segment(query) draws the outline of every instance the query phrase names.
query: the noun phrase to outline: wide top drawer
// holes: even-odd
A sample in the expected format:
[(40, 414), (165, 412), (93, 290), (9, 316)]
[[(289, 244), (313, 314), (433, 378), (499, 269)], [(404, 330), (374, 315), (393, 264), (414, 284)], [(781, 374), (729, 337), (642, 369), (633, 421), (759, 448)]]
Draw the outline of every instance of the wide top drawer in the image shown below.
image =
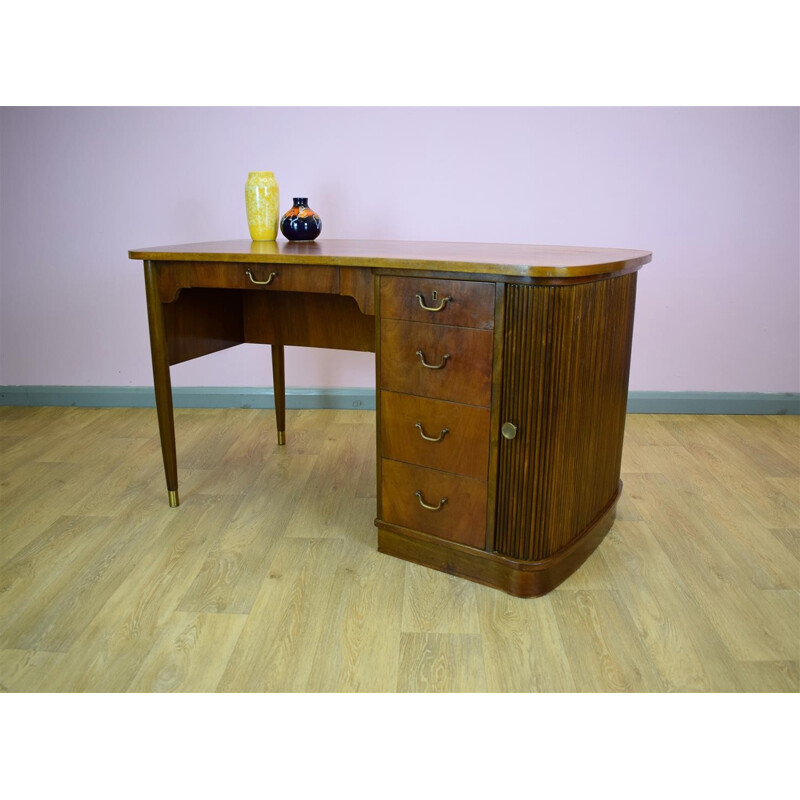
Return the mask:
[(495, 289), (494, 283), (450, 280), (434, 278), (417, 278), (382, 276), (380, 280), (380, 292), (381, 314), (383, 318), (415, 321), (492, 330), (494, 323)]
[(315, 266), (303, 265), (230, 263), (222, 262), (177, 262), (164, 264), (160, 269), (158, 279), (159, 291), (162, 302), (171, 302), (182, 288), (221, 288), (338, 294), (340, 289), (339, 268), (334, 266)]

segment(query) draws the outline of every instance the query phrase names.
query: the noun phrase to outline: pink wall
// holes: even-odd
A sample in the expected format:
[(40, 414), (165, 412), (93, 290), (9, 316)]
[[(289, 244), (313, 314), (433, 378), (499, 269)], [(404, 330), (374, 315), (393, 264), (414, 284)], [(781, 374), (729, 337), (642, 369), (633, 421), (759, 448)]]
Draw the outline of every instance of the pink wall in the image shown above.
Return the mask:
[[(129, 247), (247, 237), (242, 190), (248, 170), (274, 170), (285, 206), (302, 193), (323, 218), (323, 237), (518, 242), (638, 248), (654, 251), (654, 261), (640, 273), (631, 390), (788, 392), (800, 390), (800, 146), (800, 112), (789, 108), (25, 108), (0, 111), (0, 183), (2, 308), (0, 385), (151, 385), (142, 266), (126, 259)], [(294, 349), (286, 355), (288, 386), (365, 387), (374, 383), (372, 355)], [(248, 345), (173, 368), (174, 385), (270, 385), (269, 350)]]

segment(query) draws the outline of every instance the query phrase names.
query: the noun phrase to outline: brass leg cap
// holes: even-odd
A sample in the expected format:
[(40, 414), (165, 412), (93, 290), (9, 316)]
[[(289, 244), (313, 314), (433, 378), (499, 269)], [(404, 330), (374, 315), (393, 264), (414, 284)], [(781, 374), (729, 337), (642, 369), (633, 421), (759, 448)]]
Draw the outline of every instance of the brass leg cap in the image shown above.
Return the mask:
[(169, 501), (169, 505), (174, 508), (179, 506), (179, 499), (177, 490), (168, 490)]
[(282, 446), (285, 445), (286, 441), (285, 436), (285, 431), (278, 431), (278, 445)]

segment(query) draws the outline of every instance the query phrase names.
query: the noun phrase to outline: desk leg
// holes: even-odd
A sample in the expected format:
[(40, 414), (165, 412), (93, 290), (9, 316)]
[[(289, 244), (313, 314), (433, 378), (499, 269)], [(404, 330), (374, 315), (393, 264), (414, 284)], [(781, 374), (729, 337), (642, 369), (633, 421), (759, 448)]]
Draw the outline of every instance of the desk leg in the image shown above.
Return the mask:
[(175, 507), (179, 506), (176, 449), (169, 361), (165, 335), (163, 311), (158, 291), (156, 270), (152, 262), (146, 261), (144, 266), (150, 338), (156, 405), (163, 459), (170, 506)]
[(285, 445), (285, 386), (284, 363), (284, 346), (272, 344), (271, 347), (274, 394), (278, 443), (280, 445)]

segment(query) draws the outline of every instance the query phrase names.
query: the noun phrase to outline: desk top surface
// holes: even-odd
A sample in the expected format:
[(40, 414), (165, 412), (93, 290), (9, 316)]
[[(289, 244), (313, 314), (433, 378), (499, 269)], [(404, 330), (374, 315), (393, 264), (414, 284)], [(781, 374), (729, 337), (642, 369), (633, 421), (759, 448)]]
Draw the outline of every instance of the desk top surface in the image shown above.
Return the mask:
[(312, 242), (255, 242), (248, 239), (141, 248), (129, 251), (130, 259), (158, 261), (198, 261), (332, 265), (387, 269), (461, 272), (524, 277), (578, 277), (626, 271), (639, 268), (651, 260), (652, 253), (641, 250), (514, 244), (350, 240), (325, 239)]

